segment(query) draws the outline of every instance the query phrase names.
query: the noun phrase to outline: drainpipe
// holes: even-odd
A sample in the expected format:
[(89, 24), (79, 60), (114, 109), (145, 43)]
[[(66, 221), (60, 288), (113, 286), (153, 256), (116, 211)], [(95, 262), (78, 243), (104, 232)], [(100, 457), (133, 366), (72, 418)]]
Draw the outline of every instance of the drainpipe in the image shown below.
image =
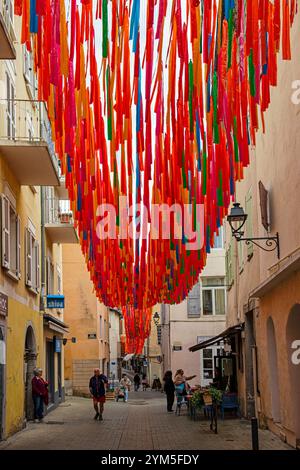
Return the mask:
[(234, 310), (236, 314), (236, 317), (237, 323), (240, 323), (239, 302), (239, 271), (238, 250), (238, 242), (234, 237), (234, 259), (235, 277), (234, 281), (235, 283), (235, 287), (234, 294), (235, 292), (234, 299)]
[(41, 282), (40, 305), (40, 310), (41, 312), (45, 312), (45, 299), (46, 291), (45, 268), (45, 215), (45, 188), (41, 186)]

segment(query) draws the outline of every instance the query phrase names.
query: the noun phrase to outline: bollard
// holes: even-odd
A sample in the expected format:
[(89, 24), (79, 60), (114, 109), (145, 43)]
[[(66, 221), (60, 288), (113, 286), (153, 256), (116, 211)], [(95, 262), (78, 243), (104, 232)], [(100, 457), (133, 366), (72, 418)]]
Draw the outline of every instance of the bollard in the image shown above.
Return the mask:
[(258, 422), (257, 418), (253, 418), (255, 417), (251, 418), (251, 422), (252, 438), (252, 450), (259, 450), (259, 446), (258, 431)]

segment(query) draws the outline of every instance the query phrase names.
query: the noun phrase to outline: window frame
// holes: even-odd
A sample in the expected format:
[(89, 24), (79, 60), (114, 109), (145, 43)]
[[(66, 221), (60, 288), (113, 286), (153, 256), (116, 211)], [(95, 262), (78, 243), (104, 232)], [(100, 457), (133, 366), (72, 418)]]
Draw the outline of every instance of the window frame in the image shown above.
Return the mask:
[(40, 248), (38, 240), (33, 232), (30, 227), (26, 227), (25, 232), (25, 270), (26, 274), (25, 279), (25, 283), (32, 293), (38, 294), (40, 289)]
[[(203, 286), (202, 277), (201, 280), (201, 317), (204, 318), (209, 318), (214, 317), (219, 318), (226, 316), (227, 310), (227, 305), (226, 286), (225, 281), (226, 283), (226, 277), (220, 276), (212, 276), (215, 278), (223, 279), (224, 283), (223, 285), (215, 286)], [(221, 289), (224, 293), (224, 297), (225, 313), (223, 314), (217, 314), (216, 311), (216, 298), (215, 291), (216, 291)], [(204, 314), (203, 295), (204, 290), (205, 291), (212, 291), (212, 314)], [(205, 278), (210, 278), (210, 276), (205, 276)]]

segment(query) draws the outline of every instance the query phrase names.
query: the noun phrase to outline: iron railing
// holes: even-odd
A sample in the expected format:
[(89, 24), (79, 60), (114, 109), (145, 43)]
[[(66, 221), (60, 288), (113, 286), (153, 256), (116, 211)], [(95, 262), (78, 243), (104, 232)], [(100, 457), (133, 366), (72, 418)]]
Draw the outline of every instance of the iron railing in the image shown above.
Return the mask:
[(74, 225), (73, 213), (70, 209), (70, 205), (69, 201), (65, 200), (60, 200), (56, 197), (52, 198), (47, 198), (46, 196), (45, 201), (45, 224), (63, 224)]
[(0, 99), (0, 140), (17, 141), (24, 141), (30, 143), (46, 143), (54, 166), (59, 175), (59, 163), (55, 151), (52, 135), (51, 125), (49, 120), (45, 103), (43, 101), (33, 100), (7, 99)]

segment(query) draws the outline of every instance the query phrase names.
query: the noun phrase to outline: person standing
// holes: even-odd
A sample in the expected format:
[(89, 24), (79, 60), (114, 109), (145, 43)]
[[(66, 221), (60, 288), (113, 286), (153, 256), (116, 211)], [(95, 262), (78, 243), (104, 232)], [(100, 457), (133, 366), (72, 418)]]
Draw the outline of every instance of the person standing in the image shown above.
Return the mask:
[[(105, 395), (108, 382), (107, 377), (103, 374), (101, 374), (99, 368), (94, 368), (94, 376), (90, 378), (89, 385), (89, 389), (93, 399), (94, 408), (96, 412), (94, 418), (96, 421), (99, 417), (99, 421), (102, 421), (103, 419), (104, 404), (106, 399)], [(99, 403), (99, 408), (97, 407)]]
[(134, 391), (138, 391), (140, 386), (140, 375), (136, 372), (135, 376), (134, 377)]
[(35, 368), (33, 372), (34, 372), (34, 376), (32, 379), (32, 396), (34, 404), (34, 418), (35, 422), (42, 422), (44, 415), (44, 403), (48, 406), (48, 382), (43, 379), (42, 376), (43, 371), (39, 368)]
[(131, 382), (129, 378), (128, 378), (126, 374), (123, 374), (122, 378), (120, 382), (120, 383), (124, 390), (125, 398), (125, 402), (129, 401), (128, 400), (128, 394), (130, 390)]
[(173, 412), (173, 409), (172, 409), (174, 402), (175, 387), (174, 384), (172, 377), (172, 372), (173, 371), (169, 370), (165, 373), (163, 380), (164, 380), (164, 390), (166, 394), (167, 398), (167, 411), (169, 412)]
[(143, 374), (142, 381), (143, 392), (144, 391), (146, 391), (148, 386), (148, 380), (146, 374)]

